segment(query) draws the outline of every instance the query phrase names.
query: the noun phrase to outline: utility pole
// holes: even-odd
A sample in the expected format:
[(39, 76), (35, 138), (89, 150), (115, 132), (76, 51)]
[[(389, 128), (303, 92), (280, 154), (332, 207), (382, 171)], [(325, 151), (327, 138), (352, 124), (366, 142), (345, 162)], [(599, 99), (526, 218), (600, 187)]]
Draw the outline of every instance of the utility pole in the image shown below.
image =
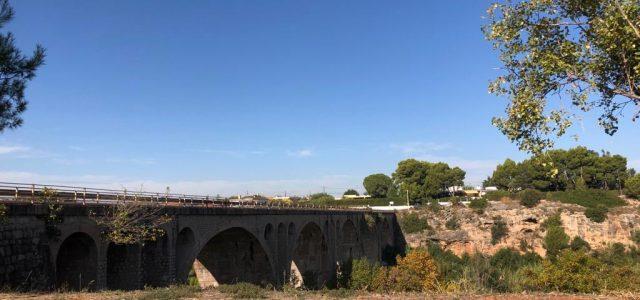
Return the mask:
[(406, 192), (407, 206), (410, 206), (409, 196), (409, 192), (407, 188)]

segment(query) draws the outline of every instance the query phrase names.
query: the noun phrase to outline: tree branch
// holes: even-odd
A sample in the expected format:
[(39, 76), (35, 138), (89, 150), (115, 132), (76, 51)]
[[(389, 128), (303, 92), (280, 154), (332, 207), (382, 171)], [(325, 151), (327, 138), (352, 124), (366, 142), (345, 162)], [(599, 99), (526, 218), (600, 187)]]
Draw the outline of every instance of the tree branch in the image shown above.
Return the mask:
[(618, 0), (615, 0), (614, 3), (617, 8), (622, 15), (626, 22), (628, 23), (635, 33), (636, 37), (640, 39), (640, 30), (630, 19), (626, 13), (622, 8)]

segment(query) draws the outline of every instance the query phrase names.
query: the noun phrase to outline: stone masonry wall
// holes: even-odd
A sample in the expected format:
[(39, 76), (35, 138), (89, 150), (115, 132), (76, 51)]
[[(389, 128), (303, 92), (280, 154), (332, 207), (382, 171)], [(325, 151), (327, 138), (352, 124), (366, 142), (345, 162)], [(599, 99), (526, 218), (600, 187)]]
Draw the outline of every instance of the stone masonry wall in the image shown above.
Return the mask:
[(0, 285), (12, 289), (23, 290), (44, 289), (48, 287), (52, 281), (49, 275), (51, 272), (49, 257), (49, 248), (46, 242), (44, 222), (34, 217), (19, 217), (10, 219), (0, 223)]

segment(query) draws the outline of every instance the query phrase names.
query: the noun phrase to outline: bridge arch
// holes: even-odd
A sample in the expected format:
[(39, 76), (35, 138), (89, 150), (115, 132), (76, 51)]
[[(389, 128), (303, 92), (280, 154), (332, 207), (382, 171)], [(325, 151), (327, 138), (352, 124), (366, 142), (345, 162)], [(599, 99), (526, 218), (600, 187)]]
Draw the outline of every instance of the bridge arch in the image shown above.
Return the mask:
[(231, 227), (216, 234), (200, 249), (193, 264), (195, 272), (201, 287), (217, 286), (220, 284), (228, 284), (240, 282), (247, 282), (255, 284), (264, 285), (275, 282), (273, 268), (266, 247), (251, 233), (245, 229), (240, 227)]
[(188, 278), (193, 262), (193, 258), (196, 245), (195, 235), (192, 229), (188, 227), (184, 227), (178, 234), (176, 238), (176, 247), (175, 252), (176, 257), (175, 261), (176, 267), (176, 277), (179, 282), (186, 282)]
[(358, 258), (362, 255), (360, 249), (358, 232), (354, 224), (351, 220), (346, 220), (341, 229), (340, 239), (340, 243), (338, 248), (339, 252), (338, 254), (341, 261), (345, 262), (355, 258)]
[(271, 223), (267, 223), (264, 230), (264, 239), (267, 241), (269, 241), (273, 239), (273, 226)]
[(56, 259), (56, 288), (68, 288), (74, 290), (88, 289), (92, 290), (96, 288), (97, 274), (97, 247), (95, 242), (89, 234), (82, 232), (77, 232), (68, 236), (62, 243), (58, 251)]
[(291, 268), (291, 280), (296, 285), (301, 285), (310, 289), (318, 289), (325, 285), (331, 278), (331, 272), (329, 265), (328, 247), (327, 240), (320, 226), (313, 222), (308, 222), (301, 230), (298, 236), (293, 253)]

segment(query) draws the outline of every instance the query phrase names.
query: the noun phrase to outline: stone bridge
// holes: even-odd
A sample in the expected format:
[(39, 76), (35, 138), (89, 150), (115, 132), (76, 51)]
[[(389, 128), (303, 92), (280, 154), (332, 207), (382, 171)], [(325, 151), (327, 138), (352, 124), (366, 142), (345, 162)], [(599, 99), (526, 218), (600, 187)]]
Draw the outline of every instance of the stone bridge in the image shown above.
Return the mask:
[(351, 210), (299, 208), (217, 207), (191, 207), (167, 206), (162, 209), (172, 219), (162, 227), (167, 232), (161, 239), (141, 245), (117, 245), (106, 240), (96, 222), (88, 215), (90, 211), (104, 210), (105, 204), (64, 204), (60, 221), (53, 230), (44, 224), (49, 210), (42, 204), (14, 203), (8, 205), (5, 220), (0, 222), (0, 286), (22, 289), (43, 289), (58, 288), (81, 289), (138, 289), (147, 286), (164, 286), (177, 282), (186, 282), (190, 276), (196, 276), (201, 287), (240, 282), (279, 286), (288, 283), (314, 288), (335, 284), (337, 270), (340, 264), (354, 258), (365, 257), (372, 261), (383, 262), (391, 259), (406, 246), (394, 213), (377, 213), (364, 210)]

